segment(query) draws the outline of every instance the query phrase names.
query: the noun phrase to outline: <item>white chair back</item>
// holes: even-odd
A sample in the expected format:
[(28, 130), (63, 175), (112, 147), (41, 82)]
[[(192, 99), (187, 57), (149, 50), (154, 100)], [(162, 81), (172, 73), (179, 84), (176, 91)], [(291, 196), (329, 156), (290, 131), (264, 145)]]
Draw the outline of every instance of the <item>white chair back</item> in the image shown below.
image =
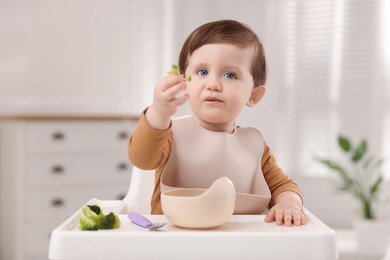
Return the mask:
[(155, 172), (154, 170), (143, 170), (133, 166), (131, 179), (128, 192), (127, 194), (120, 204), (118, 211), (119, 214), (124, 214), (132, 212), (136, 212), (140, 214), (151, 214), (151, 198), (154, 190)]

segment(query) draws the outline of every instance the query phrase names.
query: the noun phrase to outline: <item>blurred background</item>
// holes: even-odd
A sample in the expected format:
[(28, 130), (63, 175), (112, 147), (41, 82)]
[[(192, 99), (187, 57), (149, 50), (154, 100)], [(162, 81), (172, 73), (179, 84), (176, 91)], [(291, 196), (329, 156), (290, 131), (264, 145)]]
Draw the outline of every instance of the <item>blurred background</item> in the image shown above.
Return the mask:
[[(176, 63), (181, 46), (188, 34), (203, 23), (219, 19), (236, 19), (245, 23), (257, 32), (265, 47), (268, 67), (267, 94), (258, 106), (245, 110), (238, 120), (239, 125), (256, 127), (260, 129), (280, 165), (302, 188), (305, 194), (305, 206), (331, 227), (349, 227), (357, 204), (347, 195), (338, 193), (332, 174), (314, 161), (314, 155), (338, 157), (337, 134), (343, 133), (355, 140), (366, 138), (373, 153), (388, 160), (390, 153), (390, 1), (382, 0), (239, 0), (163, 0), (128, 0), (106, 1), (101, 0), (63, 1), (39, 0), (0, 0), (0, 114), (3, 118), (47, 116), (51, 118), (70, 116), (136, 117), (152, 100), (154, 87), (157, 81), (166, 74), (172, 64)], [(382, 169), (386, 177), (384, 198), (389, 196), (390, 165), (387, 160)], [(389, 204), (383, 203), (379, 214), (390, 217)], [(190, 113), (188, 107), (183, 106), (177, 115)], [(13, 175), (12, 170), (0, 174)], [(17, 164), (18, 158), (11, 158)]]

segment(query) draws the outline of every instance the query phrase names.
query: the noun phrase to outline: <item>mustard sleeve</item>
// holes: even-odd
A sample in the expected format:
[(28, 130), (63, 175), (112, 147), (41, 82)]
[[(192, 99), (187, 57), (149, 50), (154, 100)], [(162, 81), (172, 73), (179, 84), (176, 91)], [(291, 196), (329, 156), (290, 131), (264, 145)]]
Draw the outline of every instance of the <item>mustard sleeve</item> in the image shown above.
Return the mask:
[(172, 144), (172, 134), (171, 127), (164, 130), (160, 130), (154, 129), (149, 126), (146, 121), (145, 115), (146, 109), (140, 116), (139, 121), (134, 131), (130, 137), (128, 144), (128, 156), (133, 165), (139, 168), (146, 170), (150, 170), (155, 169), (164, 164), (168, 157), (171, 150)]
[(281, 168), (277, 165), (275, 157), (272, 154), (268, 145), (265, 145), (265, 147), (261, 163), (263, 174), (266, 181), (271, 192), (271, 197), (270, 206), (272, 207), (275, 203), (276, 198), (284, 191), (291, 191), (296, 193), (300, 196), (303, 202), (303, 195), (301, 191), (297, 185), (290, 177), (285, 174)]

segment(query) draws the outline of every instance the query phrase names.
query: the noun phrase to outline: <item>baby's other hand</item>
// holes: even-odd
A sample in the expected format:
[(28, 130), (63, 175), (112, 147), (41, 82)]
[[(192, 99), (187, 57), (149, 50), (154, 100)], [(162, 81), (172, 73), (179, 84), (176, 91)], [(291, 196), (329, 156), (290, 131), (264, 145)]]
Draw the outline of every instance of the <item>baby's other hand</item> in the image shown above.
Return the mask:
[(265, 222), (270, 222), (275, 221), (278, 226), (282, 225), (289, 226), (293, 225), (298, 226), (304, 225), (307, 223), (307, 219), (303, 211), (302, 205), (302, 201), (299, 195), (293, 192), (287, 191), (282, 193), (277, 197), (275, 205), (270, 209), (265, 218)]

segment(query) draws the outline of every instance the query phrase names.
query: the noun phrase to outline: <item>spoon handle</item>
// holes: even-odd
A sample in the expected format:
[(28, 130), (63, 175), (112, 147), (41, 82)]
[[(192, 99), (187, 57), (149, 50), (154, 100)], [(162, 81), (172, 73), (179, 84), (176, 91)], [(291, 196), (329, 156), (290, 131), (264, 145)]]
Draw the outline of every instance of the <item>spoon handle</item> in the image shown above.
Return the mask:
[(147, 228), (151, 226), (152, 224), (152, 222), (148, 219), (142, 215), (134, 212), (128, 214), (128, 217), (133, 223), (145, 228)]

